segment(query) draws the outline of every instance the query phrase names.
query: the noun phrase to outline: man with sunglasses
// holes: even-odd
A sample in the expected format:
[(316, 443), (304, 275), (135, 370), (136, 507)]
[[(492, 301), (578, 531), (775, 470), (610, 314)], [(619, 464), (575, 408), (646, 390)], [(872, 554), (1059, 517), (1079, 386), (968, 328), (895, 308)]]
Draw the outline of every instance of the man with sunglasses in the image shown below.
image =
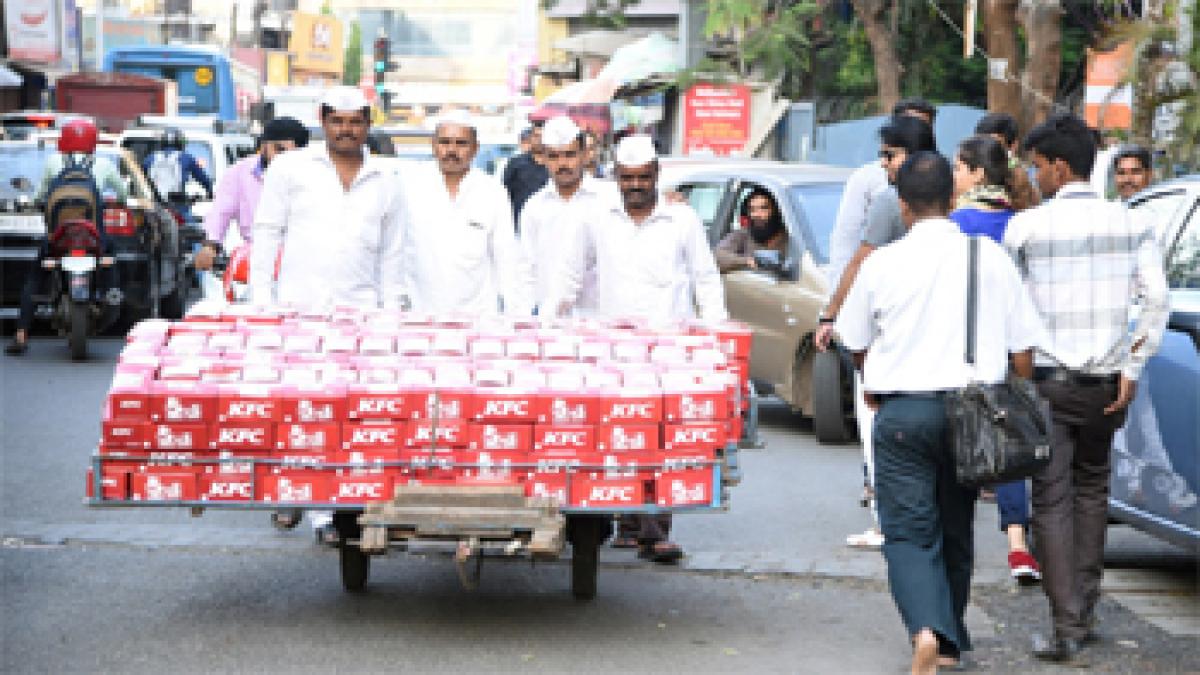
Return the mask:
[(242, 239), (249, 243), (252, 239), (253, 217), (261, 195), (264, 173), (275, 158), (284, 152), (307, 146), (310, 134), (303, 124), (291, 117), (278, 117), (266, 124), (260, 137), (258, 152), (237, 162), (223, 175), (216, 188), (213, 203), (203, 223), (207, 240), (195, 256), (195, 268), (202, 271), (211, 269), (216, 253), (220, 250), (232, 221), (236, 220)]

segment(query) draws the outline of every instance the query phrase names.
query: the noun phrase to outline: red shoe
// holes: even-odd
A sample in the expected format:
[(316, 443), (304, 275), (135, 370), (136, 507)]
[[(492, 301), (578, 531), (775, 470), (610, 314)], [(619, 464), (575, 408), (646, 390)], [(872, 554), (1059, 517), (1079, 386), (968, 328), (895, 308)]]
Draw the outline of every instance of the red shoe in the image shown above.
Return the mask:
[(1008, 561), (1011, 575), (1019, 584), (1026, 585), (1037, 583), (1041, 578), (1040, 569), (1036, 561), (1031, 554), (1025, 551), (1011, 551), (1008, 556)]

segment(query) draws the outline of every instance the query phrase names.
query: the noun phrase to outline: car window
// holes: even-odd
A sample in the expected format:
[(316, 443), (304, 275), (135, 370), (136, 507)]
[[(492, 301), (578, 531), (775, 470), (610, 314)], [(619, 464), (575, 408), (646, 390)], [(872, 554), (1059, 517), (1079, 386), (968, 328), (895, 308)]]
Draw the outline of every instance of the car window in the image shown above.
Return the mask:
[(1174, 220), (1174, 215), (1188, 198), (1186, 190), (1181, 189), (1168, 191), (1155, 192), (1131, 204), (1131, 208), (1139, 220), (1153, 224), (1156, 238), (1164, 248), (1170, 244), (1165, 240), (1170, 234), (1169, 229)]
[(806, 222), (814, 240), (811, 244), (810, 251), (816, 261), (823, 264), (828, 261), (830, 240), (841, 199), (844, 185), (836, 183), (817, 183), (791, 186), (788, 190), (788, 196), (796, 210)]
[(695, 211), (711, 234), (716, 216), (725, 192), (725, 185), (721, 183), (697, 183), (680, 185), (678, 189), (686, 198), (689, 204)]
[(1200, 289), (1200, 222), (1200, 216), (1197, 212), (1197, 205), (1193, 204), (1192, 208), (1174, 245), (1169, 252), (1166, 267), (1166, 274), (1169, 286), (1178, 289)]
[(200, 167), (211, 180), (214, 175), (215, 158), (211, 143), (207, 141), (189, 141), (186, 145), (185, 149), (197, 162)]

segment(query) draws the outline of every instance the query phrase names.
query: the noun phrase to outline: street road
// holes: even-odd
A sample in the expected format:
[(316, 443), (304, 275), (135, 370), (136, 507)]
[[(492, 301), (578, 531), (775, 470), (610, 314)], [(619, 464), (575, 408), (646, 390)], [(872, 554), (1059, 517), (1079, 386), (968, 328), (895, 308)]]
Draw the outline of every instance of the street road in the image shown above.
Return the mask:
[[(4, 358), (0, 364), (0, 577), (1, 669), (6, 672), (315, 672), (320, 671), (501, 672), (694, 672), (901, 673), (908, 662), (904, 631), (887, 591), (885, 566), (879, 553), (846, 549), (843, 538), (869, 525), (869, 514), (856, 504), (862, 475), (857, 446), (818, 446), (804, 422), (776, 404), (764, 410), (764, 450), (744, 452), (745, 481), (733, 491), (731, 512), (677, 518), (677, 538), (690, 554), (682, 567), (664, 568), (640, 562), (628, 551), (604, 551), (598, 598), (589, 604), (572, 601), (566, 565), (487, 561), (478, 590), (461, 589), (452, 560), (439, 556), (394, 555), (374, 562), (367, 594), (343, 593), (334, 552), (316, 547), (307, 526), (284, 534), (268, 526), (265, 513), (206, 513), (201, 519), (170, 509), (88, 509), (82, 503), (85, 465), (99, 434), (99, 409), (120, 343), (95, 342), (93, 362), (71, 363), (60, 340), (38, 340), (23, 359)], [(1195, 672), (1200, 670), (1200, 608), (1196, 561), (1183, 552), (1129, 530), (1113, 527), (1101, 622), (1107, 640), (1087, 653), (1095, 668), (1119, 672)], [(1060, 672), (1035, 663), (1027, 656), (1028, 634), (1046, 628), (1046, 603), (1038, 588), (1018, 589), (1009, 580), (994, 505), (981, 502), (977, 515), (977, 574), (968, 620), (977, 644), (972, 659), (975, 672)]]

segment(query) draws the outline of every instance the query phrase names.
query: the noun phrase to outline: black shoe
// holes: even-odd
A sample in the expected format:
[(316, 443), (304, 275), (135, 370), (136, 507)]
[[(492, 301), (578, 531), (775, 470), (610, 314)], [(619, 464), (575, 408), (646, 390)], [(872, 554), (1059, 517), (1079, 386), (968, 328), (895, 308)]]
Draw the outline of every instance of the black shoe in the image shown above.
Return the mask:
[(1070, 639), (1059, 639), (1049, 640), (1042, 635), (1034, 634), (1033, 639), (1032, 655), (1038, 659), (1046, 661), (1076, 665), (1080, 665), (1080, 658), (1081, 646), (1078, 640)]
[(14, 356), (18, 356), (22, 355), (27, 351), (28, 347), (27, 341), (19, 341), (14, 339), (10, 344), (6, 346), (5, 351), (6, 354)]
[(1105, 642), (1109, 639), (1102, 633), (1093, 628), (1088, 630), (1086, 634), (1078, 641), (1081, 646), (1088, 646)]

